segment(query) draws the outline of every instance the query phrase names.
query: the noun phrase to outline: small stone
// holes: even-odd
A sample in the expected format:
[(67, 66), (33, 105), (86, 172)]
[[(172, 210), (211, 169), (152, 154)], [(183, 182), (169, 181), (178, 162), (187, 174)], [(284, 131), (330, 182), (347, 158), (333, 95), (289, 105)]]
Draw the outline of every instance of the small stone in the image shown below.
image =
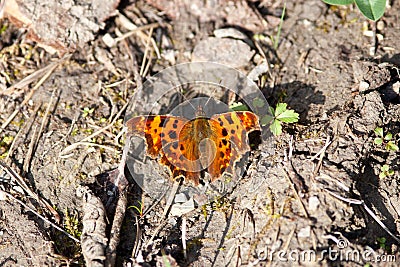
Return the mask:
[(384, 25), (385, 27), (383, 20), (382, 22), (381, 20), (377, 22), (377, 29), (380, 31), (384, 30)]
[(319, 198), (315, 196), (311, 196), (309, 199), (309, 210), (312, 211), (316, 211), (320, 203)]
[(188, 202), (188, 200), (187, 196), (183, 193), (178, 193), (180, 194), (176, 194), (175, 199), (174, 198), (175, 203), (185, 203), (187, 200)]
[(170, 215), (173, 216), (181, 216), (195, 209), (194, 201), (192, 197), (190, 200), (184, 203), (180, 204), (176, 204), (172, 205), (170, 212)]
[(398, 81), (396, 82), (392, 85), (392, 87), (393, 91), (397, 94), (400, 94), (400, 82)]
[(221, 29), (217, 29), (213, 32), (216, 38), (224, 38), (228, 37), (243, 40), (247, 40), (248, 38), (245, 34), (234, 28), (225, 28)]
[(264, 62), (262, 63), (251, 70), (247, 77), (251, 80), (254, 81), (258, 81), (259, 79), (259, 77), (268, 72), (269, 68), (269, 67), (267, 63), (268, 62)]
[(113, 37), (108, 33), (106, 33), (102, 38), (103, 42), (109, 47), (111, 47), (115, 45), (115, 41)]
[(305, 227), (299, 230), (298, 235), (297, 233), (298, 237), (302, 238), (306, 238), (310, 237), (311, 230), (310, 226), (306, 226), (308, 227)]
[(175, 217), (171, 217), (168, 219), (168, 223), (172, 226), (175, 226), (177, 223), (177, 221)]
[(361, 92), (366, 91), (369, 87), (370, 86), (368, 82), (362, 81), (361, 81), (359, 85), (359, 91)]
[(373, 37), (373, 31), (369, 30), (365, 30), (363, 33), (363, 35), (369, 37)]
[(173, 65), (177, 64), (176, 63), (175, 51), (171, 49), (167, 49), (162, 51), (161, 56), (168, 61)]

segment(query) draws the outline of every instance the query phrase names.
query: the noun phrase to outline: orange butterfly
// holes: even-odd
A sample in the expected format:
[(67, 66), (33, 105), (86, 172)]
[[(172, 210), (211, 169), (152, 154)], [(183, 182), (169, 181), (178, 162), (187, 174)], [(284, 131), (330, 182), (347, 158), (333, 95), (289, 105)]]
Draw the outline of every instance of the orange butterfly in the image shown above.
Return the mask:
[(152, 158), (159, 158), (159, 163), (168, 167), (172, 179), (183, 176), (185, 180), (189, 181), (197, 186), (200, 180), (202, 170), (206, 171), (211, 175), (211, 183), (221, 177), (224, 172), (233, 175), (233, 165), (237, 161), (250, 149), (248, 142), (248, 133), (255, 130), (260, 130), (258, 117), (254, 113), (246, 111), (236, 112), (230, 112), (214, 115), (210, 118), (206, 117), (201, 107), (197, 110), (195, 119), (189, 120), (183, 117), (164, 115), (158, 115), (140, 116), (134, 117), (127, 121), (128, 135), (144, 136), (147, 144), (147, 154)]

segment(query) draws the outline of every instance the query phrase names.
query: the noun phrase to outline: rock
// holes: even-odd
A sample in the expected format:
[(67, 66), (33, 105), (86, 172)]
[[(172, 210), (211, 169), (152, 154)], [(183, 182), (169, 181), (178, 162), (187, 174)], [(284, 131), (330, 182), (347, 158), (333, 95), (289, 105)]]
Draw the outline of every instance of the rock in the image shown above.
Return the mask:
[(209, 61), (216, 62), (222, 64), (230, 66), (228, 67), (238, 68), (242, 67), (248, 64), (254, 53), (247, 44), (240, 40), (236, 40), (227, 38), (220, 38), (210, 37), (199, 42), (194, 49), (192, 55), (192, 61)]

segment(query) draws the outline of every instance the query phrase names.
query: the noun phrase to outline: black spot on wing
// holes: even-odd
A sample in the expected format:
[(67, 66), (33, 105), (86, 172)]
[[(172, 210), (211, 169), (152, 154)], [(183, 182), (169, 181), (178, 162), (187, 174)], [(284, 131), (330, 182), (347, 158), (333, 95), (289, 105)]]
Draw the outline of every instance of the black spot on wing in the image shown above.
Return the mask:
[(234, 123), (231, 117), (232, 116), (227, 116), (225, 117), (228, 122), (228, 123), (232, 125)]
[(160, 121), (159, 125), (157, 126), (159, 127), (163, 127), (165, 122), (165, 118), (161, 118)]
[(172, 130), (168, 132), (168, 136), (172, 139), (176, 139), (177, 138), (177, 134), (176, 131), (172, 131)]
[(222, 130), (222, 134), (224, 137), (228, 135), (228, 133), (226, 129), (224, 127)]
[(178, 143), (176, 142), (175, 141), (172, 145), (173, 148), (176, 149), (178, 148)]

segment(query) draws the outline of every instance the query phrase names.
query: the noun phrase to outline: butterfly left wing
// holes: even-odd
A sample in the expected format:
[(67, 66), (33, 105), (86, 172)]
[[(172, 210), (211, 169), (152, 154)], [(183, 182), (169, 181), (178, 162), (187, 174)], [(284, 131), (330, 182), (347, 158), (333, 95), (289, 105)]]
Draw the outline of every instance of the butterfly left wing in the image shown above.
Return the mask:
[(212, 116), (210, 120), (213, 130), (216, 134), (215, 140), (213, 140), (216, 146), (216, 151), (214, 160), (208, 168), (208, 171), (212, 177), (212, 181), (216, 180), (225, 172), (232, 174), (233, 172), (233, 166), (236, 161), (240, 160), (243, 154), (250, 150), (250, 147), (248, 143), (248, 138), (247, 134), (252, 131), (260, 129), (258, 118), (254, 113), (246, 111), (242, 112), (229, 112)]
[(151, 115), (149, 116), (142, 116), (134, 117), (127, 121), (126, 125), (128, 129), (128, 135), (137, 135), (145, 138), (147, 146), (147, 154), (154, 159), (158, 157), (158, 162), (163, 165), (169, 167), (171, 178), (182, 176), (187, 180), (191, 181), (196, 185), (199, 183), (200, 173), (199, 174), (198, 160), (196, 160), (197, 154), (188, 152), (188, 148), (193, 147), (198, 148), (191, 143), (191, 139), (185, 138), (187, 134), (187, 128), (191, 125), (186, 118), (164, 115)]
[(178, 117), (165, 115), (151, 115), (147, 116), (140, 116), (134, 117), (128, 120), (126, 124), (128, 131), (127, 135), (134, 135), (142, 137), (144, 136), (147, 144), (147, 154), (153, 158), (157, 158), (162, 152), (162, 147), (169, 143), (173, 142), (178, 140), (178, 135), (181, 130), (187, 121), (185, 118)]

